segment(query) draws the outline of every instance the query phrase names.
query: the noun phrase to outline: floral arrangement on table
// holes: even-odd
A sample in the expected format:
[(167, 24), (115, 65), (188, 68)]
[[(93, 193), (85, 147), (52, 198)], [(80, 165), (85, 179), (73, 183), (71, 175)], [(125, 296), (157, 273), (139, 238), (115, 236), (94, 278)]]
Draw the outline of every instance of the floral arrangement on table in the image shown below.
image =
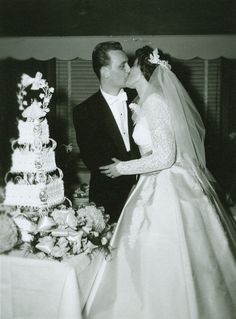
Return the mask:
[(59, 260), (83, 253), (90, 256), (99, 251), (103, 253), (106, 258), (110, 258), (111, 248), (109, 243), (112, 236), (114, 225), (108, 224), (109, 216), (104, 213), (104, 209), (96, 207), (92, 202), (77, 209), (74, 209), (63, 204), (51, 209), (46, 215), (45, 212), (36, 212), (29, 208), (18, 207), (14, 209), (8, 209), (8, 212), (0, 213), (0, 253), (8, 252), (15, 248), (21, 249), (24, 256), (31, 255), (41, 259), (47, 258)]

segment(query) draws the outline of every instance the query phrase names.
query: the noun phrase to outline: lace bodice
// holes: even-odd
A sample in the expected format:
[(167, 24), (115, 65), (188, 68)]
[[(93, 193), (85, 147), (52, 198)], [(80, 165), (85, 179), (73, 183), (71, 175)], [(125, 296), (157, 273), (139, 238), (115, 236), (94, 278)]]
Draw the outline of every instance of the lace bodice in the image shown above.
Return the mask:
[(170, 117), (167, 106), (161, 98), (156, 94), (152, 94), (147, 99), (142, 106), (140, 113), (137, 118), (133, 136), (134, 140), (139, 146), (142, 157), (137, 160), (133, 160), (119, 163), (116, 168), (123, 175), (127, 175), (147, 173), (157, 171), (171, 167), (175, 160), (176, 150), (174, 134), (172, 130)]

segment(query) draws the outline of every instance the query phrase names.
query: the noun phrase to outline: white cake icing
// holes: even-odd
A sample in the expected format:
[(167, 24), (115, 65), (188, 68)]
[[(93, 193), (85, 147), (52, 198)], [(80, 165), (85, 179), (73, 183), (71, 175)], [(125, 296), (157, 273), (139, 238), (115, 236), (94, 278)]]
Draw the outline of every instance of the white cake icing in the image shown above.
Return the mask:
[(25, 121), (19, 120), (18, 125), (19, 136), (18, 141), (19, 144), (33, 144), (38, 137), (40, 136), (40, 141), (45, 144), (49, 144), (49, 129), (48, 124), (46, 118), (42, 121), (43, 122), (38, 123), (34, 121)]
[(42, 170), (46, 172), (51, 172), (55, 170), (56, 170), (55, 153), (52, 149), (45, 149), (39, 153), (34, 152), (26, 150), (27, 149), (22, 150), (20, 149), (16, 149), (13, 151), (12, 158), (12, 166), (10, 171), (13, 173), (21, 172), (26, 173), (36, 172), (38, 170)]
[[(21, 82), (18, 86), (19, 90), (17, 97), (20, 111), (22, 111), (22, 117), (26, 120), (18, 120), (18, 126), (19, 138), (12, 142), (12, 162), (10, 178), (6, 183), (6, 187), (5, 204), (13, 206), (26, 206), (36, 208), (46, 208), (60, 204), (64, 201), (64, 195), (63, 172), (56, 166), (55, 155), (55, 150), (57, 143), (49, 137), (49, 129), (47, 120), (45, 117), (49, 111), (48, 105), (55, 89), (49, 87), (47, 82), (42, 77), (42, 75), (39, 71), (34, 79), (25, 74), (22, 77)], [(39, 90), (38, 98), (31, 99), (30, 106), (28, 103), (29, 99), (25, 97), (30, 93), (25, 90), (31, 86), (31, 90)]]
[(31, 185), (19, 184), (15, 184), (9, 181), (6, 187), (6, 195), (4, 204), (7, 205), (19, 206), (38, 207), (38, 208), (49, 207), (57, 205), (64, 201), (64, 185), (62, 180), (58, 179), (53, 181), (46, 185), (42, 184)]

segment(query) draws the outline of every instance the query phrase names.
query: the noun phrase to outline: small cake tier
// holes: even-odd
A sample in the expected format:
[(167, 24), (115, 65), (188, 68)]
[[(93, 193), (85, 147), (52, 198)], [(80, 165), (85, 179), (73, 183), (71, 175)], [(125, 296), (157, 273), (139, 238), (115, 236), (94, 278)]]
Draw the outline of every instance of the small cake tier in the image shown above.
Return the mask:
[(32, 121), (25, 121), (19, 120), (18, 125), (19, 136), (18, 141), (19, 144), (33, 144), (38, 138), (40, 135), (40, 141), (44, 144), (48, 144), (49, 142), (49, 129), (48, 124), (46, 119), (45, 118), (42, 122)]
[(51, 172), (55, 170), (56, 170), (55, 153), (53, 149), (45, 149), (39, 153), (34, 152), (23, 149), (23, 150), (18, 148), (13, 151), (12, 158), (12, 166), (10, 171), (13, 173), (23, 172), (24, 173), (28, 173), (35, 172), (38, 170), (42, 170), (46, 172)]
[(14, 206), (24, 206), (41, 208), (46, 207), (51, 207), (59, 204), (64, 201), (64, 189), (63, 180), (57, 179), (45, 185), (41, 184), (32, 185), (18, 184), (14, 184), (13, 182), (9, 182), (6, 186), (6, 195), (4, 204)]

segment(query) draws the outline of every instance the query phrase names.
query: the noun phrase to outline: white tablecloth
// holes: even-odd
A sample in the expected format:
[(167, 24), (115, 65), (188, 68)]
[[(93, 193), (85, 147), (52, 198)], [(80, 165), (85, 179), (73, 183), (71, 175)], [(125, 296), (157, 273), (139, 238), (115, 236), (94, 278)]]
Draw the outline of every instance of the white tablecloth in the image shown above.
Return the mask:
[(88, 257), (81, 255), (72, 258), (65, 262), (52, 261), (1, 255), (0, 258), (1, 273), (0, 284), (1, 319), (73, 319), (81, 319), (81, 310), (83, 307), (103, 256), (99, 255), (90, 262)]

